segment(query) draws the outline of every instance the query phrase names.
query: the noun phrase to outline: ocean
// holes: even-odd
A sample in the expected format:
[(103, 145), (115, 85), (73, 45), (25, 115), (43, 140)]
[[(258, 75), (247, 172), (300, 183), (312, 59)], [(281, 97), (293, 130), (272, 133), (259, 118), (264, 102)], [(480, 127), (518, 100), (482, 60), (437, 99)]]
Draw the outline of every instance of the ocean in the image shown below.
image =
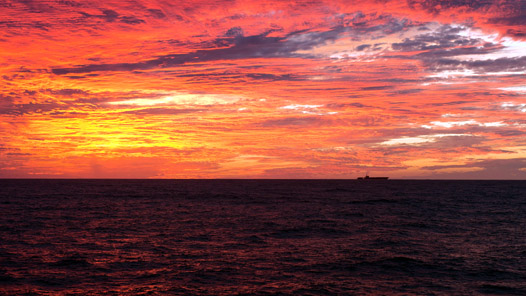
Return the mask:
[(526, 295), (526, 181), (350, 180), (0, 180), (0, 295)]

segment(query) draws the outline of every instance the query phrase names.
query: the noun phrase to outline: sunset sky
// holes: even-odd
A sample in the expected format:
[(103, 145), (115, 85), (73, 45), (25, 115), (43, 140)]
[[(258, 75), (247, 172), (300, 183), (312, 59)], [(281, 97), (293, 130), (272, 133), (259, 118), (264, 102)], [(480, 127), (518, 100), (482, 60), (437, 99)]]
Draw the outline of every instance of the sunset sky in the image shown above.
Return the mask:
[(479, 179), (526, 179), (526, 0), (469, 0), (447, 1), (423, 0), (391, 1), (192, 1), (142, 0), (111, 1), (35, 0), (5, 0), (0, 3), (0, 178), (355, 178), (366, 174), (396, 178)]

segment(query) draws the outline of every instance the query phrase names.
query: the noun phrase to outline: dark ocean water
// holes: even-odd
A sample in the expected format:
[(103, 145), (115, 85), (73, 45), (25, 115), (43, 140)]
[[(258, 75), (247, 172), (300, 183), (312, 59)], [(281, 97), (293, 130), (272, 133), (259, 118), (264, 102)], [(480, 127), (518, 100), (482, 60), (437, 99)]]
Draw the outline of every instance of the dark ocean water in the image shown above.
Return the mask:
[(0, 180), (0, 295), (365, 295), (526, 295), (526, 181), (423, 181), (261, 180)]

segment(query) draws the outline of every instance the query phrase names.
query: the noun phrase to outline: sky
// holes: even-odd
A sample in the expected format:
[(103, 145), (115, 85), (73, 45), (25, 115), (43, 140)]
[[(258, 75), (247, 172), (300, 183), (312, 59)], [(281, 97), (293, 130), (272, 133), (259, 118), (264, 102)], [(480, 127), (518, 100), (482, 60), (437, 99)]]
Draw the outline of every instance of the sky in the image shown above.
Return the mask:
[(0, 178), (354, 178), (365, 175), (425, 179), (526, 179), (526, 0), (288, 1), (259, 1), (77, 0), (3, 0), (0, 5)]

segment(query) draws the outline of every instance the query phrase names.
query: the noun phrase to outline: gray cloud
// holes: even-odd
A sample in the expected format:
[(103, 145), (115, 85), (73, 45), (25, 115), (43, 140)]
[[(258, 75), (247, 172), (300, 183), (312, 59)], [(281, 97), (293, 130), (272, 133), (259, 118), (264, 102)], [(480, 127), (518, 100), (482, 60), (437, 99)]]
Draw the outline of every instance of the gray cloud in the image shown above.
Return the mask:
[(392, 46), (393, 50), (400, 51), (416, 51), (431, 50), (455, 47), (456, 46), (461, 46), (476, 45), (482, 42), (480, 39), (473, 39), (463, 36), (457, 35), (461, 30), (461, 28), (448, 25), (444, 25), (435, 32), (417, 35), (413, 38), (407, 38), (399, 43), (393, 43)]
[(484, 60), (467, 60), (465, 61), (449, 59), (439, 59), (427, 62), (427, 66), (434, 71), (454, 70), (463, 69), (469, 69), (473, 70), (477, 73), (496, 72), (501, 72), (506, 71), (510, 72), (515, 71), (522, 71), (526, 70), (526, 56), (521, 57), (511, 58), (503, 58)]
[(113, 10), (109, 9), (106, 9), (101, 11), (102, 14), (98, 15), (95, 15), (80, 11), (79, 13), (85, 18), (92, 18), (101, 19), (105, 21), (106, 22), (110, 22), (110, 23), (118, 20), (119, 21), (124, 23), (136, 25), (135, 24), (145, 23), (145, 21), (134, 16), (122, 16), (117, 12)]
[(89, 95), (89, 92), (79, 89), (61, 89), (55, 90), (51, 89), (41, 90), (43, 91), (54, 95), (70, 97), (70, 96)]
[(484, 160), (470, 163), (466, 165), (442, 166), (433, 166), (425, 167), (422, 169), (431, 170), (436, 170), (452, 168), (481, 168), (481, 170), (469, 172), (451, 173), (437, 173), (432, 175), (432, 177), (458, 179), (515, 179), (522, 180), (526, 179), (526, 158), (517, 158), (513, 159), (502, 159)]
[(354, 102), (356, 103), (331, 103), (326, 105), (326, 107), (334, 109), (343, 109), (347, 107), (364, 108), (369, 108), (372, 106), (368, 106), (358, 102)]
[(154, 17), (160, 19), (165, 18), (166, 16), (163, 12), (162, 10), (158, 9), (147, 9), (148, 12)]
[(324, 121), (319, 117), (285, 117), (287, 118), (271, 119), (262, 122), (259, 126), (268, 127), (284, 127), (305, 126), (318, 125), (322, 123)]
[(56, 110), (61, 110), (65, 108), (65, 106), (56, 102), (49, 102), (47, 103), (38, 103), (16, 104), (11, 104), (4, 106), (0, 105), (0, 114), (19, 115), (34, 113), (47, 113)]
[(246, 77), (251, 78), (257, 80), (279, 81), (291, 81), (306, 80), (292, 74), (284, 74), (278, 75), (274, 74), (262, 73), (251, 73), (245, 75)]
[(466, 101), (462, 100), (460, 101), (451, 101), (447, 102), (433, 103), (428, 104), (428, 105), (433, 106), (442, 106), (459, 105), (468, 103), (472, 103), (472, 101)]
[(391, 58), (410, 59), (417, 59), (422, 61), (425, 67), (434, 72), (472, 69), (477, 74), (489, 72), (520, 71), (526, 70), (526, 54), (522, 57), (499, 58), (495, 59), (468, 60), (454, 59), (453, 57), (468, 55), (486, 55), (497, 52), (503, 49), (503, 45), (487, 42), (478, 38), (472, 38), (464, 36), (458, 33), (463, 29), (460, 27), (453, 27), (449, 25), (444, 25), (436, 32), (417, 35), (413, 38), (407, 38), (402, 42), (392, 44), (392, 50), (400, 52), (421, 52), (413, 56), (392, 55)]
[(391, 89), (395, 87), (391, 85), (385, 85), (383, 86), (377, 86), (367, 87), (363, 87), (360, 89), (366, 91), (373, 90), (382, 90)]
[(363, 51), (371, 47), (371, 45), (369, 44), (362, 44), (364, 45), (357, 46), (356, 49), (358, 51)]
[(284, 37), (267, 37), (266, 34), (245, 37), (241, 36), (236, 37), (234, 41), (235, 45), (231, 47), (208, 50), (198, 50), (192, 53), (184, 54), (175, 54), (162, 56), (157, 58), (141, 62), (133, 63), (99, 64), (88, 65), (71, 68), (58, 68), (52, 69), (52, 73), (60, 75), (73, 73), (77, 74), (101, 71), (122, 71), (145, 70), (149, 69), (171, 67), (185, 64), (186, 63), (194, 63), (221, 60), (238, 59), (260, 57), (267, 57), (290, 56), (293, 51), (299, 49), (298, 44), (287, 45)]
[(138, 24), (145, 23), (145, 21), (136, 17), (132, 16), (124, 16), (120, 18), (120, 20), (121, 22), (134, 25)]
[[(242, 28), (234, 27), (228, 30), (224, 36), (207, 42), (206, 50), (201, 49), (190, 53), (165, 55), (152, 59), (135, 63), (122, 63), (81, 65), (69, 68), (53, 68), (52, 72), (57, 75), (74, 74), (79, 74), (102, 71), (130, 71), (179, 66), (188, 63), (199, 63), (220, 60), (233, 60), (255, 58), (294, 57), (311, 58), (316, 57), (306, 54), (298, 54), (298, 50), (307, 50), (326, 43), (334, 41), (344, 34), (360, 38), (364, 33), (377, 32), (384, 34), (393, 34), (413, 25), (407, 20), (401, 20), (382, 15), (369, 22), (381, 22), (383, 23), (368, 26), (364, 24), (356, 27), (348, 27), (338, 26), (326, 31), (319, 31), (311, 32), (307, 30), (303, 30), (292, 32), (282, 37), (268, 37), (269, 34), (280, 29), (271, 28), (266, 32), (258, 35), (244, 36)], [(102, 18), (109, 22), (115, 20), (120, 16), (115, 12), (105, 11), (104, 15), (95, 17)], [(82, 76), (75, 75), (68, 77), (81, 80)], [(172, 42), (181, 42), (175, 40)]]
[(414, 89), (407, 89), (395, 91), (389, 92), (393, 95), (404, 94), (410, 94), (419, 93), (425, 90), (420, 88), (416, 88)]
[(419, 10), (422, 9), (435, 14), (449, 13), (448, 9), (463, 8), (469, 11), (480, 11), (484, 12), (491, 7), (499, 8), (510, 13), (514, 11), (519, 10), (525, 5), (523, 1), (509, 0), (494, 1), (490, 0), (454, 0), (450, 1), (436, 0), (407, 0), (409, 7)]
[(233, 37), (244, 36), (244, 33), (242, 28), (238, 26), (237, 26), (229, 29), (225, 34), (226, 37)]

